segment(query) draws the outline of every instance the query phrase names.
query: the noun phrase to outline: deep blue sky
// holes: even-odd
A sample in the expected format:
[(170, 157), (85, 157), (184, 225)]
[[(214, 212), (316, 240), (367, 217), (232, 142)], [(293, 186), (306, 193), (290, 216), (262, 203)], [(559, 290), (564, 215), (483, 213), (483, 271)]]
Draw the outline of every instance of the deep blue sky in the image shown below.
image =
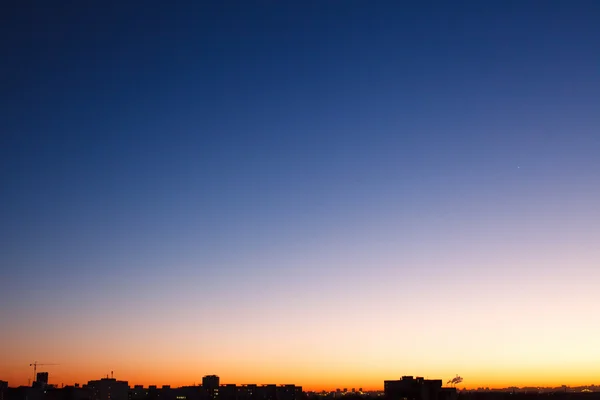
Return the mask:
[[(1, 11), (0, 224), (3, 320), (23, 323), (22, 316), (56, 316), (70, 310), (72, 318), (118, 304), (125, 314), (156, 312), (134, 299), (168, 298), (165, 308), (200, 315), (203, 303), (219, 303), (223, 312), (234, 313), (284, 302), (293, 291), (297, 310), (320, 308), (302, 303), (303, 296), (314, 297), (325, 286), (364, 284), (375, 293), (388, 276), (399, 277), (424, 291), (428, 286), (419, 276), (468, 277), (475, 286), (492, 276), (548, 276), (542, 265), (485, 264), (507, 254), (535, 254), (547, 261), (565, 254), (584, 255), (585, 262), (567, 267), (581, 272), (599, 260), (597, 250), (600, 195), (600, 1), (458, 1), (436, 2), (341, 1), (192, 1), (172, 2), (147, 0), (116, 2), (13, 1)], [(551, 275), (557, 278), (567, 266), (559, 263)], [(241, 287), (262, 288), (246, 294)]]

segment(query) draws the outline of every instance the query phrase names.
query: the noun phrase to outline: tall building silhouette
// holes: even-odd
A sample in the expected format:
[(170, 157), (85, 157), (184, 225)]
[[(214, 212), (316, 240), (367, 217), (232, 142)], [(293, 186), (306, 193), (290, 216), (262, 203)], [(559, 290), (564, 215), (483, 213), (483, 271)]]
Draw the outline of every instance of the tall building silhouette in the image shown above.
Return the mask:
[(206, 395), (208, 399), (215, 399), (219, 398), (219, 394), (220, 378), (216, 375), (207, 375), (202, 378), (202, 386), (204, 394)]
[(6, 396), (7, 397), (6, 393), (8, 390), (8, 382), (6, 381), (1, 381), (0, 379), (0, 400), (5, 400)]
[(209, 387), (214, 388), (214, 387), (218, 388), (220, 384), (220, 380), (219, 376), (215, 375), (207, 375), (202, 378), (202, 386), (205, 387)]
[(48, 385), (48, 378), (49, 376), (48, 372), (38, 372), (36, 376), (36, 382), (38, 382), (38, 384), (44, 385)]

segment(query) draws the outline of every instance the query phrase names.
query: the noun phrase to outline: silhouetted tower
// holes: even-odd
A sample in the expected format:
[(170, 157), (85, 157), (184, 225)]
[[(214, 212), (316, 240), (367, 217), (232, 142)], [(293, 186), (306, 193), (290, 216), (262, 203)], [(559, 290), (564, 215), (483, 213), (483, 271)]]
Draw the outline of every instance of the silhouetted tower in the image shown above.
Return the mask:
[(219, 387), (220, 383), (220, 378), (216, 375), (207, 375), (202, 378), (202, 387), (205, 394), (207, 395), (208, 399), (214, 399), (218, 398)]

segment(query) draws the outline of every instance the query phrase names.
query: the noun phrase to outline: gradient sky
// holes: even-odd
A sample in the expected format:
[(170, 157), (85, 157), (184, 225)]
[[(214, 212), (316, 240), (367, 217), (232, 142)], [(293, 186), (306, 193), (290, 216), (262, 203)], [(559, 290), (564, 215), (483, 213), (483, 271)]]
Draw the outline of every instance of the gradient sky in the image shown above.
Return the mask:
[(0, 94), (0, 283), (0, 377), (12, 386), (27, 384), (33, 360), (61, 364), (48, 368), (51, 383), (85, 382), (111, 373), (134, 384), (191, 384), (214, 372), (226, 383), (298, 383), (309, 389), (344, 387), (382, 388), (383, 380), (411, 374), (446, 380), (460, 373), (467, 387), (600, 383), (600, 22), (600, 2), (594, 0), (393, 2), (381, 1), (35, 1), (14, 1), (0, 12), (2, 84)]

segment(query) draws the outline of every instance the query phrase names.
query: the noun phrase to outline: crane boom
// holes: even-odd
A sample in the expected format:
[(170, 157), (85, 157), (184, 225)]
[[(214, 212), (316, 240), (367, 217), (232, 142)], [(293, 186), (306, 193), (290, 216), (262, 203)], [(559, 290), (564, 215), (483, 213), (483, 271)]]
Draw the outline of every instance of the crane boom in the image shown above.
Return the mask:
[(58, 365), (60, 364), (50, 363), (39, 363), (36, 361), (35, 360), (33, 364), (32, 362), (29, 366), (33, 366), (33, 382), (35, 382), (37, 378), (36, 374), (38, 365), (41, 366)]

